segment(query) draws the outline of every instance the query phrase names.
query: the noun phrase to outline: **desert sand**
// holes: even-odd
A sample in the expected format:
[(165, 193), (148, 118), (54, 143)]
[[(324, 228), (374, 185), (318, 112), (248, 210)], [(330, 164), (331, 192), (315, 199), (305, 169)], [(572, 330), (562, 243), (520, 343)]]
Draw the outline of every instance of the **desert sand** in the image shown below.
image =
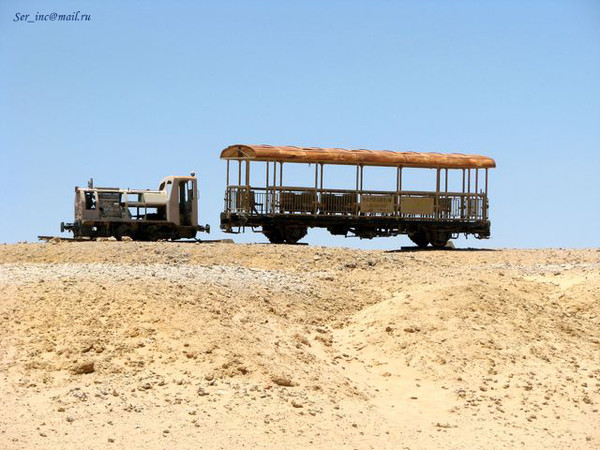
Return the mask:
[(480, 448), (600, 448), (600, 249), (407, 251), (385, 252), (308, 246), (111, 242), (0, 245), (0, 447), (6, 449), (55, 448), (229, 449), (234, 448), (355, 448), (359, 449)]

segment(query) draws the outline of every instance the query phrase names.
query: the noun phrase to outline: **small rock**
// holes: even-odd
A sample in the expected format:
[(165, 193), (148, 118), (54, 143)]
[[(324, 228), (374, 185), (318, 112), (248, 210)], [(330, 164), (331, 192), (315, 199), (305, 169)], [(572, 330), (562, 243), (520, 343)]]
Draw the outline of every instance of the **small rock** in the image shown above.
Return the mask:
[(66, 419), (66, 421), (70, 423), (74, 422), (75, 419), (71, 416), (67, 416)]
[(408, 327), (404, 329), (405, 332), (410, 333), (414, 333), (420, 331), (420, 329), (416, 327)]
[(297, 384), (292, 381), (292, 379), (286, 376), (272, 376), (272, 381), (276, 384), (280, 386), (288, 387), (292, 387), (296, 385)]
[(292, 399), (291, 404), (294, 408), (303, 408), (303, 405), (301, 403), (294, 399)]
[(205, 388), (200, 387), (199, 387), (197, 391), (197, 395), (202, 396), (206, 396), (210, 394), (204, 389)]
[(84, 361), (86, 362), (77, 363), (72, 366), (71, 371), (74, 374), (86, 374), (93, 373), (95, 370), (93, 361)]
[(108, 438), (108, 442), (110, 443), (114, 443), (115, 442), (114, 438)]

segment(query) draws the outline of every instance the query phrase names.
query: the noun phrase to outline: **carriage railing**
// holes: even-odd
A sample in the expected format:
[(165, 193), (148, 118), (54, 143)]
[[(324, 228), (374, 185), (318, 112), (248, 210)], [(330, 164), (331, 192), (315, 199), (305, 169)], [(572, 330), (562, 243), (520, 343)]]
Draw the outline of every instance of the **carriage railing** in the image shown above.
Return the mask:
[(359, 216), (386, 216), (425, 220), (430, 219), (443, 220), (483, 221), (487, 219), (487, 200), (484, 193), (473, 193), (417, 191), (388, 191), (321, 189), (280, 186), (265, 188), (242, 186), (228, 186), (225, 198), (225, 212), (254, 215), (289, 214), (305, 214)]

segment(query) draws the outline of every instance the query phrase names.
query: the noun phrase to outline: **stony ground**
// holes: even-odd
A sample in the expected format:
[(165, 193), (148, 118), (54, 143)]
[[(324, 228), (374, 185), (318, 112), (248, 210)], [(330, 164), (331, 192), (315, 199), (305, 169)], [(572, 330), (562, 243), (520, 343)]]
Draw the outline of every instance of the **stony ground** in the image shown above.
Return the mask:
[(600, 448), (600, 250), (535, 250), (387, 252), (299, 246), (170, 243), (90, 242), (0, 245), (0, 448), (357, 448)]

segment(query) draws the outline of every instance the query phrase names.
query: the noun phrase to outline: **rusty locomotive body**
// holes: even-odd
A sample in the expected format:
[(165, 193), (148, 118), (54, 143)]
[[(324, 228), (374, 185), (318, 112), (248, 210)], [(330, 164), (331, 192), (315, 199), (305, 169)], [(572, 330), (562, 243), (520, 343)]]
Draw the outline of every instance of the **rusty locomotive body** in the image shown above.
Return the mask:
[(72, 231), (75, 238), (115, 237), (118, 241), (127, 236), (135, 240), (148, 240), (194, 238), (198, 231), (209, 231), (209, 226), (198, 226), (198, 197), (197, 180), (192, 172), (192, 176), (170, 176), (163, 179), (157, 190), (143, 189), (125, 189), (106, 187), (94, 187), (92, 179), (87, 188), (75, 187), (75, 221), (71, 223), (61, 223), (61, 231)]

